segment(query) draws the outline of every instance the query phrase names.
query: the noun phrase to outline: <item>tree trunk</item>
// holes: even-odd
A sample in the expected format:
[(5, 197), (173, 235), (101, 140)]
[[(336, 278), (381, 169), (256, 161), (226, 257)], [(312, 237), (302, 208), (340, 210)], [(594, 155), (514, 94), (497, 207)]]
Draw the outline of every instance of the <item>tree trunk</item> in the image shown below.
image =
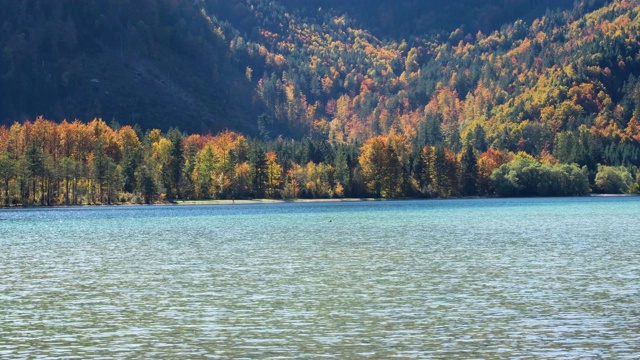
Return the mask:
[(111, 205), (111, 187), (109, 181), (107, 181), (107, 204), (110, 205)]
[(73, 190), (73, 205), (77, 205), (77, 179), (74, 175), (72, 188)]
[(65, 176), (65, 199), (66, 205), (69, 205), (69, 180), (68, 176)]
[(9, 194), (9, 179), (7, 178), (5, 178), (5, 205), (8, 206), (10, 205)]
[(41, 180), (40, 185), (40, 192), (41, 190), (40, 198), (40, 202), (41, 206), (44, 206), (45, 204), (45, 181), (44, 176)]

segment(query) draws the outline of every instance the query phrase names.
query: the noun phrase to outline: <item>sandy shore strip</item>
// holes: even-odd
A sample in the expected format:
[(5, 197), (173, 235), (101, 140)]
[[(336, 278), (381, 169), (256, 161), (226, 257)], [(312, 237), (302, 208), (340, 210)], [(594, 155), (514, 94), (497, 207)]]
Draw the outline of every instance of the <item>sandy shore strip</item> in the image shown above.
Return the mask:
[[(420, 201), (439, 200), (460, 200), (483, 199), (501, 199), (497, 197), (462, 197), (460, 198), (432, 199), (424, 198), (410, 198), (396, 199), (374, 198), (344, 198), (322, 199), (253, 199), (231, 200), (181, 200), (168, 203), (170, 205), (237, 205), (260, 204), (272, 204), (295, 203), (328, 203), (351, 202), (364, 202), (387, 201), (391, 201), (416, 200)], [(640, 197), (640, 194), (591, 194), (586, 197)]]
[(349, 202), (379, 201), (386, 201), (386, 199), (366, 198), (346, 198), (344, 199), (289, 199), (285, 200), (279, 199), (255, 199), (245, 200), (247, 199), (239, 200), (180, 200), (171, 203), (175, 205), (237, 205), (260, 204), (270, 204), (293, 203), (326, 203)]

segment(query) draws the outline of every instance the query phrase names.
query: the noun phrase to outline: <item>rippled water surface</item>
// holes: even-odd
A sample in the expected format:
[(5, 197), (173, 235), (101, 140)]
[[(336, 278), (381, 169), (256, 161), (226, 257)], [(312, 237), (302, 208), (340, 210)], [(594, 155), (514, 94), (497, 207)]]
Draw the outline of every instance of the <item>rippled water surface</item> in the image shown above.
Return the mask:
[(0, 358), (86, 358), (90, 357), (193, 358), (597, 358), (631, 359), (640, 357), (640, 198), (578, 198), (574, 199), (512, 199), (208, 206), (119, 207), (0, 210)]

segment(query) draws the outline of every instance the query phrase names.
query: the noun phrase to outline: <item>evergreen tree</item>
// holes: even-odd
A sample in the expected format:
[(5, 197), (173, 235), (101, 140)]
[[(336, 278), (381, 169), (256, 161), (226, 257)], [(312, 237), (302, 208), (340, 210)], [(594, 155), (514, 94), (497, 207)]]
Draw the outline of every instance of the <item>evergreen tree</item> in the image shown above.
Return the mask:
[(44, 205), (45, 198), (44, 193), (44, 178), (46, 170), (45, 167), (45, 158), (41, 147), (34, 142), (29, 145), (26, 155), (26, 162), (30, 177), (32, 181), (31, 194), (33, 203), (36, 203), (36, 198), (37, 190), (36, 188), (39, 178), (41, 187), (41, 197), (40, 201), (41, 205)]
[(251, 187), (254, 197), (261, 198), (265, 196), (265, 187), (267, 180), (267, 160), (264, 151), (259, 143), (254, 141), (251, 145), (249, 152), (249, 159), (250, 171)]
[(346, 187), (350, 184), (351, 178), (350, 170), (347, 157), (346, 151), (343, 147), (339, 147), (336, 153), (334, 162), (335, 172), (335, 178), (342, 186)]
[(473, 148), (468, 144), (463, 151), (460, 159), (461, 175), (460, 181), (461, 191), (460, 191), (463, 196), (474, 196), (478, 194), (477, 188), (478, 176), (478, 171), (477, 160)]
[(140, 187), (142, 191), (142, 196), (145, 204), (149, 204), (154, 203), (156, 199), (158, 194), (156, 185), (152, 175), (147, 172), (146, 167), (142, 172), (140, 182)]
[(167, 138), (171, 141), (171, 147), (169, 167), (170, 181), (171, 189), (175, 190), (175, 194), (177, 198), (181, 198), (180, 186), (184, 164), (183, 147), (183, 135), (177, 128), (171, 128), (167, 134)]

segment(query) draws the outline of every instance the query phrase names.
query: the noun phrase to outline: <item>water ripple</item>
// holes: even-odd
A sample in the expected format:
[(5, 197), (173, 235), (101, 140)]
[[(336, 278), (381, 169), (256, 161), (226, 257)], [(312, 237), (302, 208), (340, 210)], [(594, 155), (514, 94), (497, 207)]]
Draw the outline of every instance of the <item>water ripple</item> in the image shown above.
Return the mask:
[(640, 248), (638, 244), (640, 201), (632, 199), (538, 199), (530, 200), (499, 200), (360, 203), (356, 204), (292, 204), (226, 207), (146, 207), (2, 211), (0, 252), (0, 358), (268, 358), (279, 359), (304, 358), (605, 358), (632, 359), (640, 356)]

